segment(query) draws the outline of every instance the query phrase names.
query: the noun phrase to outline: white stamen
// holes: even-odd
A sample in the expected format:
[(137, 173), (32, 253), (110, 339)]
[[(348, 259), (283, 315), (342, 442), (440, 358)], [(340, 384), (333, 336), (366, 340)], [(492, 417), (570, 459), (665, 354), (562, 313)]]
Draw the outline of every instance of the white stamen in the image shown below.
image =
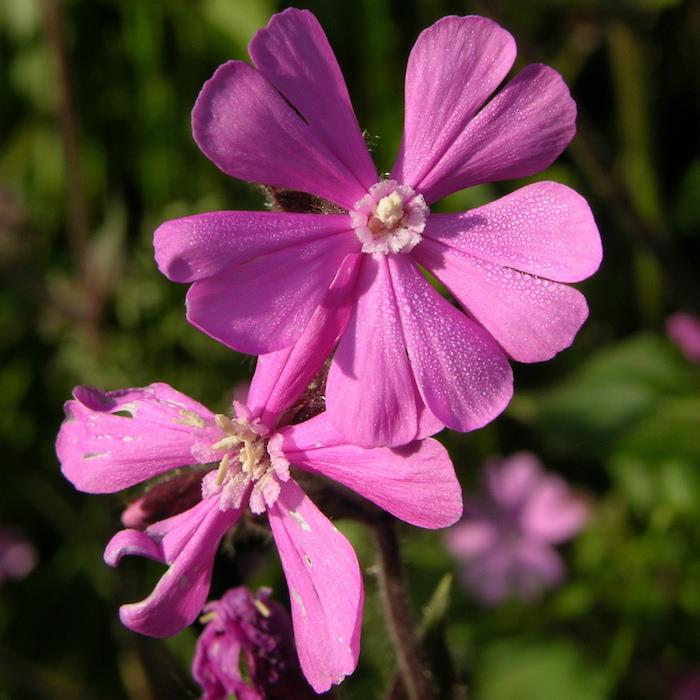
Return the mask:
[(216, 424), (224, 435), (212, 445), (211, 449), (224, 452), (217, 470), (209, 473), (202, 483), (202, 491), (204, 499), (219, 493), (219, 507), (223, 510), (242, 507), (244, 498), (248, 498), (248, 505), (254, 513), (263, 513), (266, 506), (274, 505), (281, 490), (280, 482), (288, 479), (289, 462), (275, 449), (273, 458), (268, 450), (268, 429), (257, 421), (250, 421), (240, 418), (229, 418), (220, 414), (214, 417)]
[(377, 205), (375, 211), (375, 215), (384, 225), (388, 229), (394, 228), (401, 220), (404, 214), (403, 200), (398, 192), (394, 191), (389, 195), (382, 198)]
[(362, 251), (369, 254), (408, 253), (421, 241), (429, 211), (422, 195), (418, 194), (409, 186), (399, 184), (392, 180), (382, 180), (371, 187), (367, 195), (357, 202), (350, 211), (351, 224), (362, 244)]
[(218, 468), (216, 478), (216, 485), (221, 486), (227, 474), (230, 460), (228, 452), (222, 459)]

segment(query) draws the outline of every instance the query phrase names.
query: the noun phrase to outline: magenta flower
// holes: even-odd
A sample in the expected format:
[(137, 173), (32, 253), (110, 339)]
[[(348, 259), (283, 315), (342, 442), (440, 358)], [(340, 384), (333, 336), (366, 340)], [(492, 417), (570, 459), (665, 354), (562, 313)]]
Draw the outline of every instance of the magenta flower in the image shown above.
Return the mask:
[[(202, 700), (226, 700), (232, 693), (240, 700), (283, 700), (288, 698), (307, 700), (316, 697), (302, 677), (294, 648), (291, 620), (286, 610), (271, 598), (271, 589), (261, 589), (254, 595), (246, 587), (237, 587), (226, 592), (221, 599), (206, 603), (204, 620), (206, 624), (197, 642), (192, 670), (195, 679), (204, 690)], [(241, 672), (241, 656), (245, 661), (248, 679), (244, 678)]]
[[(313, 194), (331, 203), (336, 213), (322, 215), (275, 212), (214, 212), (166, 222), (155, 233), (156, 260), (162, 272), (176, 282), (193, 283), (186, 297), (189, 322), (240, 352), (261, 355), (293, 344), (317, 309), (349, 307), (328, 378), (327, 399), (330, 421), (353, 443), (365, 446), (405, 444), (445, 425), (464, 432), (485, 425), (504, 409), (513, 393), (509, 358), (529, 363), (548, 359), (570, 344), (588, 314), (584, 296), (564, 283), (581, 281), (597, 270), (601, 257), (600, 237), (587, 203), (570, 188), (549, 181), (531, 184), (487, 205), (461, 214), (433, 214), (428, 207), (445, 195), (476, 184), (532, 175), (551, 165), (575, 133), (575, 106), (561, 77), (546, 65), (529, 65), (491, 98), (513, 65), (516, 51), (513, 37), (493, 21), (477, 16), (444, 18), (421, 34), (411, 52), (406, 75), (404, 139), (388, 180), (380, 179), (361, 135), (340, 70), (322, 28), (311, 13), (290, 8), (277, 15), (250, 42), (253, 65), (233, 60), (221, 66), (203, 87), (192, 114), (194, 138), (206, 156), (231, 177)], [(445, 283), (466, 313), (459, 311), (435, 291), (420, 272), (424, 267)], [(320, 364), (333, 344), (311, 349), (308, 361)], [(336, 295), (328, 296), (329, 285), (341, 276), (346, 280)]]
[(409, 523), (433, 529), (454, 523), (462, 513), (461, 492), (446, 450), (431, 438), (396, 450), (385, 448), (366, 449), (351, 445), (339, 434), (324, 412), (296, 425), (277, 426), (283, 413), (296, 402), (309, 381), (303, 349), (314, 338), (306, 332), (292, 348), (259, 359), (246, 404), (234, 403), (235, 417), (216, 415), (192, 399), (163, 384), (106, 393), (80, 386), (66, 405), (66, 417), (56, 444), (64, 475), (81, 491), (111, 494), (182, 466), (214, 464), (201, 479), (201, 496), (193, 507), (151, 523), (153, 509), (146, 498), (124, 519), (145, 529), (125, 529), (113, 537), (104, 552), (107, 563), (115, 566), (124, 555), (146, 556), (169, 566), (150, 596), (140, 602), (121, 607), (121, 621), (135, 631), (158, 637), (172, 635), (196, 619), (208, 594), (214, 559), (220, 540), (249, 507), (254, 514), (266, 513), (288, 583), (296, 643), (302, 670), (315, 690), (322, 692), (354, 670), (358, 657), (363, 595), (362, 577), (351, 545), (303, 492), (290, 474), (290, 466), (335, 480)]
[(666, 332), (670, 340), (674, 342), (681, 350), (688, 361), (694, 363), (700, 363), (700, 319), (690, 313), (677, 312), (668, 317), (666, 324)]
[(8, 580), (20, 580), (26, 577), (35, 567), (37, 560), (36, 550), (15, 528), (0, 528), (0, 586)]
[(450, 530), (446, 537), (446, 547), (464, 565), (461, 574), (462, 581), (479, 600), (487, 604), (496, 604), (513, 595), (529, 602), (534, 599), (546, 588), (555, 587), (564, 577), (564, 563), (553, 546), (571, 538), (582, 528), (590, 514), (583, 500), (572, 493), (562, 478), (544, 471), (537, 457), (527, 453), (518, 453), (507, 459), (490, 463), (485, 470), (484, 493), (479, 497), (465, 502), (465, 519)]
[(672, 700), (700, 700), (700, 669), (694, 669), (686, 674), (677, 685), (672, 696)]

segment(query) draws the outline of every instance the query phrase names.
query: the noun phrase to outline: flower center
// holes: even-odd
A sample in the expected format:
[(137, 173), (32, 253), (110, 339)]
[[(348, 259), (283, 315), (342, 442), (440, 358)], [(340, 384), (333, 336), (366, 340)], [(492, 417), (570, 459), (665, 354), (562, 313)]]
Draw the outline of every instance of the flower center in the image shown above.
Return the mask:
[(406, 185), (399, 185), (395, 180), (384, 180), (373, 185), (365, 196), (356, 203), (350, 213), (352, 226), (362, 245), (362, 251), (366, 253), (408, 253), (421, 241), (429, 210), (422, 195), (416, 195), (413, 189)]
[(276, 501), (281, 489), (280, 482), (289, 480), (289, 464), (284, 458), (279, 447), (282, 438), (277, 434), (270, 436), (268, 429), (257, 421), (250, 421), (240, 418), (231, 419), (221, 414), (216, 414), (215, 419), (223, 434), (222, 438), (212, 445), (212, 451), (223, 452), (218, 469), (209, 473), (202, 482), (203, 498), (219, 493), (221, 510), (241, 508), (243, 500), (249, 492), (249, 504), (252, 511), (258, 514), (263, 512)]

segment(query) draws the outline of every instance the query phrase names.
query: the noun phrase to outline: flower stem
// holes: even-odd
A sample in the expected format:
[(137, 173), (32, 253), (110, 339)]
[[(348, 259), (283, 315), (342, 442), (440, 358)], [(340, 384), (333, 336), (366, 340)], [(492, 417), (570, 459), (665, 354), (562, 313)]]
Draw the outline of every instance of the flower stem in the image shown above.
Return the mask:
[(399, 669), (408, 700), (433, 700), (437, 697), (431, 673), (425, 663), (416, 632), (413, 625), (403, 574), (396, 523), (393, 519), (382, 519), (373, 525), (373, 529), (377, 551), (379, 588), (387, 624), (396, 654)]

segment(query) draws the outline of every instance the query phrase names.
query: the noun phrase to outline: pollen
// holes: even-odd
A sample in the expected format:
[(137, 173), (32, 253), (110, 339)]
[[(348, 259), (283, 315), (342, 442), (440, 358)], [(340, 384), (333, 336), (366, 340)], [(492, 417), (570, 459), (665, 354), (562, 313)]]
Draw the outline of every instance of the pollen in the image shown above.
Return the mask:
[(422, 195), (418, 194), (409, 186), (399, 184), (392, 180), (383, 180), (371, 187), (367, 195), (356, 203), (350, 213), (352, 226), (357, 236), (362, 243), (362, 251), (370, 254), (408, 253), (421, 241), (429, 211)]
[(399, 193), (395, 191), (389, 195), (382, 198), (377, 205), (375, 211), (375, 217), (383, 223), (385, 228), (390, 229), (396, 227), (404, 216), (404, 211), (403, 200)]
[(257, 421), (249, 421), (239, 418), (230, 418), (219, 413), (214, 419), (223, 436), (211, 445), (211, 449), (222, 454), (217, 469), (213, 470), (202, 482), (203, 497), (209, 497), (216, 493), (220, 494), (220, 506), (222, 510), (241, 507), (247, 497), (251, 510), (255, 513), (260, 513), (275, 502), (280, 490), (279, 480), (285, 481), (289, 478), (288, 463), (273, 450), (274, 459), (268, 446), (270, 436), (268, 429)]

